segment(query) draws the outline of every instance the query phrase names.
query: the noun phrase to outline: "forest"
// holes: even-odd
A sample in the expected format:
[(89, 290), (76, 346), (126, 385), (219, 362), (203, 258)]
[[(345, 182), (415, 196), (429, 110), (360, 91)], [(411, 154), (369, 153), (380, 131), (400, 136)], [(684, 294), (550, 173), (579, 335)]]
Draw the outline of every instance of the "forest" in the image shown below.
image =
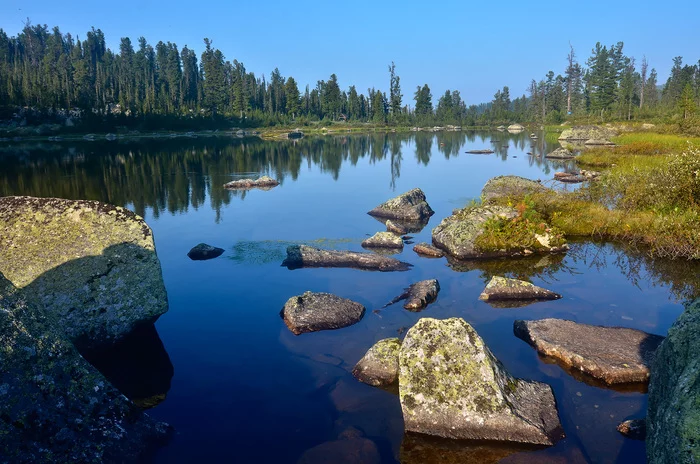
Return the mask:
[(700, 101), (700, 61), (693, 65), (683, 64), (682, 56), (673, 58), (673, 67), (665, 83), (660, 85), (656, 71), (644, 57), (639, 60), (625, 55), (622, 42), (608, 46), (597, 43), (584, 63), (579, 62), (572, 46), (564, 60), (561, 74), (550, 71), (540, 80), (532, 79), (527, 94), (512, 98), (508, 86), (497, 90), (492, 101), (467, 105), (457, 90), (448, 90), (434, 101), (429, 85), (418, 86), (410, 97), (403, 96), (400, 79), (393, 61), (388, 67), (388, 92), (377, 88), (359, 90), (353, 85), (341, 90), (336, 74), (302, 89), (292, 75), (284, 77), (278, 68), (267, 75), (257, 75), (235, 59), (229, 59), (206, 38), (201, 56), (186, 46), (179, 48), (175, 43), (159, 41), (154, 47), (141, 36), (135, 46), (129, 38), (121, 38), (117, 52), (107, 48), (104, 34), (99, 28), (88, 31), (83, 40), (46, 25), (33, 25), (28, 21), (18, 36), (10, 36), (0, 28), (0, 120), (10, 121), (18, 108), (30, 108), (43, 119), (74, 114), (84, 120), (97, 119), (116, 125), (135, 125), (150, 121), (174, 129), (192, 126), (257, 127), (294, 124), (300, 126), (316, 121), (332, 124), (338, 121), (399, 126), (450, 124), (465, 126), (485, 126), (516, 121), (543, 124), (557, 124), (567, 119), (584, 119), (594, 122), (621, 120), (660, 120), (677, 124), (682, 129), (693, 128)]

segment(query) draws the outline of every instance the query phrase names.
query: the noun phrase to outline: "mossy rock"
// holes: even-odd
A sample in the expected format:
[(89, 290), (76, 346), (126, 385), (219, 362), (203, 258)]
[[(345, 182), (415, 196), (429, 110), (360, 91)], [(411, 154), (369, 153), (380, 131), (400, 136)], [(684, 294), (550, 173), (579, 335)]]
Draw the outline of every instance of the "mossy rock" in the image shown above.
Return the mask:
[(529, 194), (546, 192), (550, 190), (539, 182), (522, 177), (511, 175), (505, 176), (498, 176), (491, 179), (485, 184), (481, 192), (481, 198), (484, 203), (488, 203), (496, 199), (507, 198), (519, 199)]
[(364, 383), (377, 387), (384, 386), (388, 386), (394, 383), (398, 380), (399, 365), (399, 352), (401, 345), (401, 341), (397, 338), (386, 339), (380, 340), (372, 346), (354, 368), (352, 372), (355, 378)]
[(603, 127), (592, 125), (587, 125), (585, 126), (575, 126), (564, 130), (559, 137), (558, 140), (563, 141), (567, 141), (571, 140), (576, 141), (585, 141), (591, 139), (608, 139), (617, 135), (616, 131), (610, 128)]

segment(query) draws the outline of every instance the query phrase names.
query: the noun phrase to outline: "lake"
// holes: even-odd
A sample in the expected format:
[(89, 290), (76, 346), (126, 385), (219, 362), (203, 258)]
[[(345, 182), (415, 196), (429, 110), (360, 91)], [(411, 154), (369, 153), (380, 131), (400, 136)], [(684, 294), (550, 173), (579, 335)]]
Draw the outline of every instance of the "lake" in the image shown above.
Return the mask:
[[(128, 339), (112, 351), (92, 360), (126, 395), (151, 408), (149, 414), (176, 427), (172, 441), (153, 456), (153, 462), (296, 462), (305, 451), (349, 432), (363, 435), (374, 443), (385, 462), (415, 462), (416, 448), (434, 457), (432, 462), (452, 462), (470, 451), (484, 462), (645, 462), (644, 442), (626, 439), (614, 429), (620, 421), (645, 416), (646, 396), (643, 390), (602, 388), (538, 356), (534, 349), (513, 335), (513, 320), (554, 317), (601, 325), (629, 327), (664, 335), (683, 308), (682, 301), (698, 295), (698, 264), (653, 259), (617, 244), (573, 240), (566, 255), (458, 263), (418, 257), (409, 245), (396, 257), (415, 266), (408, 272), (378, 273), (347, 269), (289, 269), (281, 266), (287, 245), (303, 243), (327, 248), (363, 251), (359, 243), (385, 226), (365, 213), (393, 196), (420, 186), (435, 214), (426, 228), (414, 235), (414, 242), (431, 241), (431, 231), (446, 215), (476, 199), (488, 178), (507, 173), (547, 181), (565, 164), (543, 158), (555, 142), (541, 133), (534, 143), (526, 133), (443, 132), (435, 133), (330, 134), (293, 141), (265, 141), (255, 138), (201, 137), (108, 142), (53, 142), (11, 145), (0, 148), (0, 195), (25, 195), (97, 200), (127, 207), (143, 216), (154, 232), (170, 307), (154, 327)], [(566, 438), (551, 448), (539, 449), (405, 437), (397, 394), (357, 382), (349, 371), (377, 340), (401, 335), (421, 317), (460, 317), (471, 323), (512, 376), (546, 382), (553, 388)], [(362, 321), (351, 327), (294, 336), (278, 315), (287, 299), (308, 290), (333, 293), (362, 303), (368, 309)], [(496, 309), (477, 299), (492, 274), (524, 278), (563, 295), (561, 300), (537, 303), (517, 309)], [(399, 303), (374, 313), (414, 281), (436, 278), (442, 287), (437, 301), (420, 313), (407, 312)], [(282, 183), (270, 191), (229, 192), (221, 186), (232, 179), (266, 174)], [(222, 257), (208, 261), (191, 261), (185, 254), (200, 241), (226, 249)], [(465, 150), (493, 148), (494, 155), (469, 155)]]

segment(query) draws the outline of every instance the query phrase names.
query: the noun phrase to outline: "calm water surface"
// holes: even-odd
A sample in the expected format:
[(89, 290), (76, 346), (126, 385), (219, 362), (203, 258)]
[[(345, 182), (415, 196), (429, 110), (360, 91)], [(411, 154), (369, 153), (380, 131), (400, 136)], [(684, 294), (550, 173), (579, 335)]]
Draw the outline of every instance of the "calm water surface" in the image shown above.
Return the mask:
[[(256, 139), (200, 138), (108, 143), (58, 143), (0, 148), (0, 195), (27, 195), (99, 200), (132, 208), (153, 228), (171, 309), (156, 322), (156, 331), (146, 331), (94, 362), (129, 396), (157, 405), (148, 414), (173, 425), (178, 431), (171, 443), (154, 455), (155, 462), (296, 462), (307, 449), (335, 439), (351, 426), (375, 443), (385, 462), (412, 462), (415, 437), (405, 441), (399, 401), (396, 394), (359, 383), (349, 373), (368, 348), (379, 339), (400, 335), (421, 317), (462, 317), (472, 324), (511, 374), (552, 385), (567, 438), (551, 448), (534, 450), (502, 447), (481, 448), (465, 442), (449, 448), (443, 442), (423, 444), (436, 452), (435, 462), (447, 462), (472, 451), (488, 462), (645, 462), (643, 442), (626, 440), (614, 430), (619, 421), (645, 415), (646, 394), (639, 390), (613, 390), (596, 386), (539, 357), (533, 349), (512, 334), (513, 320), (558, 317), (586, 323), (631, 327), (663, 335), (682, 310), (682, 301), (697, 294), (698, 266), (646, 258), (608, 243), (574, 242), (566, 256), (535, 257), (526, 260), (456, 263), (418, 257), (408, 245), (397, 258), (415, 265), (408, 273), (376, 273), (345, 269), (288, 269), (280, 266), (288, 244), (307, 243), (325, 247), (361, 251), (360, 242), (384, 226), (366, 214), (373, 206), (414, 187), (422, 188), (436, 213), (423, 231), (414, 235), (416, 241), (430, 241), (431, 229), (452, 211), (476, 198), (487, 179), (509, 173), (546, 181), (564, 165), (541, 157), (550, 148), (542, 134), (534, 145), (526, 134), (464, 133), (332, 135), (293, 142), (266, 142)], [(293, 336), (278, 314), (287, 299), (308, 290), (333, 293), (363, 303), (368, 310), (362, 322), (345, 329)], [(496, 309), (477, 299), (485, 284), (494, 274), (518, 276), (563, 294), (563, 299), (515, 309)], [(442, 286), (438, 301), (420, 313), (407, 312), (398, 304), (374, 313), (411, 283), (436, 277)], [(220, 186), (239, 176), (264, 174), (277, 178), (282, 185), (269, 191), (227, 192)], [(227, 249), (222, 257), (201, 263), (188, 260), (186, 252), (200, 241)], [(495, 148), (493, 155), (467, 155), (466, 149)]]

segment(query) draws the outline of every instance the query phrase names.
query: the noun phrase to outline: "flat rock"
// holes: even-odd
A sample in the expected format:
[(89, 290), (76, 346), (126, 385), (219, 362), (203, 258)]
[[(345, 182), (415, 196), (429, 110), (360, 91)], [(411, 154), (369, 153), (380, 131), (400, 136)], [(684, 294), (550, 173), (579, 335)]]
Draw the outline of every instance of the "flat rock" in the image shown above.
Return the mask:
[(446, 256), (443, 251), (432, 245), (424, 242), (420, 242), (422, 243), (416, 244), (413, 248), (414, 252), (420, 255), (425, 256), (439, 258)]
[(571, 150), (564, 148), (559, 148), (545, 155), (545, 158), (556, 159), (570, 159), (575, 157), (571, 151)]
[(589, 125), (585, 126), (574, 126), (563, 131), (559, 138), (560, 141), (585, 141), (591, 139), (607, 139), (616, 136), (617, 132), (612, 129), (593, 125)]
[(167, 424), (156, 422), (118, 391), (91, 365), (82, 357), (64, 334), (65, 326), (53, 311), (45, 311), (29, 303), (5, 281), (0, 298), (0, 415), (0, 462), (37, 463), (64, 462), (98, 463), (105, 462), (137, 462), (154, 447), (164, 444), (172, 430)]
[(628, 438), (636, 440), (646, 440), (646, 421), (643, 419), (634, 419), (632, 420), (627, 420), (619, 424), (616, 430)]
[(405, 227), (401, 224), (390, 221), (392, 220), (387, 220), (385, 224), (388, 232), (389, 232), (400, 235), (404, 235), (409, 232), (408, 231), (406, 227)]
[(434, 212), (427, 203), (425, 195), (420, 189), (416, 188), (409, 191), (389, 200), (373, 209), (368, 214), (378, 217), (408, 221), (424, 221), (434, 214)]
[(406, 430), (455, 439), (490, 440), (550, 445), (564, 436), (559, 421), (552, 389), (546, 384), (513, 378), (496, 359), (473, 328), (462, 319), (454, 318), (443, 320), (422, 318), (407, 333), (399, 353), (399, 393)]
[(430, 279), (417, 282), (405, 289), (403, 293), (395, 298), (388, 304), (385, 307), (400, 301), (405, 300), (404, 308), (411, 311), (420, 311), (427, 307), (429, 304), (436, 300), (440, 289), (439, 282), (435, 279)]
[(537, 286), (525, 281), (497, 276), (493, 276), (484, 290), (480, 295), (479, 299), (484, 301), (503, 300), (530, 300), (532, 299), (547, 300), (560, 299), (561, 295)]
[(594, 138), (593, 138), (586, 140), (584, 143), (585, 146), (614, 146), (616, 145), (612, 142), (606, 139)]
[(371, 347), (359, 362), (355, 366), (352, 372), (354, 377), (360, 381), (375, 387), (388, 386), (394, 383), (398, 380), (399, 365), (399, 351), (401, 344), (399, 338), (382, 339)]
[(315, 293), (307, 291), (303, 295), (291, 297), (285, 304), (280, 314), (288, 328), (296, 335), (303, 333), (343, 328), (355, 324), (361, 320), (365, 312), (365, 307), (359, 303), (327, 293)]
[(530, 321), (518, 320), (514, 322), (514, 334), (531, 345), (541, 354), (555, 358), (565, 365), (581, 371), (609, 385), (633, 383), (647, 383), (649, 379), (650, 365), (656, 350), (664, 338), (660, 336), (633, 329), (616, 327), (605, 327), (582, 324), (566, 320), (550, 318)]
[(225, 250), (222, 248), (215, 247), (204, 243), (200, 243), (194, 247), (188, 252), (187, 256), (192, 260), (207, 260), (215, 258), (223, 254)]
[(222, 186), (226, 189), (233, 190), (246, 190), (255, 188), (264, 189), (269, 189), (278, 185), (280, 185), (278, 181), (267, 176), (262, 176), (261, 178), (255, 179), (248, 178), (235, 180), (227, 183)]
[(500, 198), (521, 198), (526, 195), (535, 193), (546, 192), (550, 190), (539, 182), (518, 176), (510, 175), (505, 176), (498, 176), (491, 179), (485, 184), (481, 192), (481, 198), (484, 203)]
[(330, 267), (353, 268), (364, 270), (385, 272), (394, 271), (406, 271), (410, 269), (412, 265), (393, 258), (373, 253), (362, 253), (347, 251), (324, 250), (318, 248), (301, 245), (292, 245), (287, 248), (287, 257), (282, 264), (290, 269), (295, 269), (307, 267)]
[(401, 237), (391, 232), (377, 232), (376, 234), (362, 242), (361, 246), (365, 248), (389, 248), (402, 249), (404, 245), (403, 241)]
[(685, 310), (669, 329), (667, 337), (659, 348), (653, 361), (648, 399), (646, 448), (648, 462), (658, 464), (685, 463), (700, 463), (700, 407), (700, 364), (698, 354), (700, 350), (700, 300), (694, 300)]
[(95, 201), (69, 200), (50, 198), (16, 197), (2, 197), (0, 201), (0, 270), (29, 303), (39, 306), (57, 317), (67, 336), (81, 351), (112, 345), (139, 326), (151, 324), (168, 309), (166, 292), (151, 230), (141, 217), (126, 209)]
[(480, 149), (478, 150), (470, 150), (465, 152), (465, 153), (470, 154), (491, 154), (495, 153), (493, 150), (489, 149)]

